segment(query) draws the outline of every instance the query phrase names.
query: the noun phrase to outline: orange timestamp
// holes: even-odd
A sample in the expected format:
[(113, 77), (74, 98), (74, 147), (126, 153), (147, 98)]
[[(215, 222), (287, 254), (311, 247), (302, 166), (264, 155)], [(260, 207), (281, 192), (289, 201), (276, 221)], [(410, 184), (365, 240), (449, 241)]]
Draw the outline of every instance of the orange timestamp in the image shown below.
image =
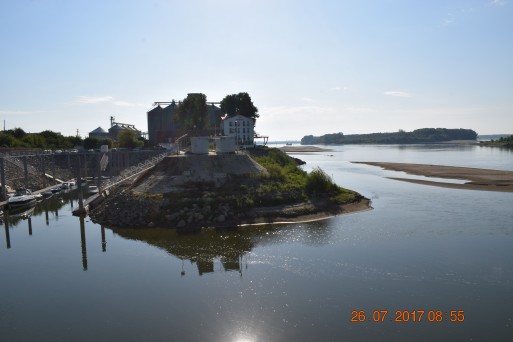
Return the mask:
[(356, 323), (374, 322), (377, 323), (389, 321), (399, 323), (419, 322), (440, 323), (444, 322), (459, 323), (464, 322), (465, 318), (464, 310), (450, 310), (446, 311), (442, 310), (397, 310), (389, 315), (389, 310), (374, 310), (370, 311), (360, 310), (351, 310), (351, 322)]

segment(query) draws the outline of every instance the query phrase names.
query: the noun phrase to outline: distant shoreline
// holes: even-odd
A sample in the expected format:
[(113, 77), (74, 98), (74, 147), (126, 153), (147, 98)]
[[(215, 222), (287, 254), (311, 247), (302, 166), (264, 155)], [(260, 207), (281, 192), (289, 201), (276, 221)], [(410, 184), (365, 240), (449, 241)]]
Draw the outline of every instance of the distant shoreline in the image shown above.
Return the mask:
[(380, 167), (387, 170), (396, 171), (402, 171), (409, 174), (430, 177), (466, 180), (469, 182), (463, 184), (439, 182), (426, 180), (412, 179), (397, 177), (390, 177), (388, 178), (412, 183), (457, 189), (505, 192), (513, 192), (513, 171), (484, 169), (436, 165), (404, 163), (373, 162), (352, 162), (354, 163), (363, 164)]

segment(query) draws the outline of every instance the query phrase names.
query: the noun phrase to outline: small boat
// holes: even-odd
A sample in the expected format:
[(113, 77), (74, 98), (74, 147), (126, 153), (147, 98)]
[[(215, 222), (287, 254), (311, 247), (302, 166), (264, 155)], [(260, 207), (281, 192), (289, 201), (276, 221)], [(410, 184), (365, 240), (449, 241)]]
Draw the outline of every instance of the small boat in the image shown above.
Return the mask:
[(99, 193), (99, 190), (97, 186), (91, 185), (89, 186), (88, 187), (88, 194), (95, 194)]
[(29, 189), (28, 189), (21, 188), (16, 190), (15, 194), (7, 200), (7, 203), (10, 209), (11, 208), (20, 207), (30, 205), (36, 202), (36, 198)]
[(59, 191), (63, 190), (59, 187), (55, 187), (49, 190), (53, 193), (61, 192)]
[(61, 189), (70, 189), (75, 186), (75, 182), (73, 181), (67, 181), (69, 182), (65, 182), (61, 185)]
[(49, 190), (42, 192), (41, 194), (44, 198), (48, 198), (52, 196), (53, 196), (53, 192)]

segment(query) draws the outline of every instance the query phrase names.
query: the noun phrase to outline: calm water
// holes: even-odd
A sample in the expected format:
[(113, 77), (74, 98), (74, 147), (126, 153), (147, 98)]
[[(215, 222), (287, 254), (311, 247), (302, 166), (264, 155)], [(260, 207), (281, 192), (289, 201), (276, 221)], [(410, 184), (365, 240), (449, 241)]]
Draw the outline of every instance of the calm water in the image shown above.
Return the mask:
[[(197, 235), (178, 236), (172, 231), (155, 229), (150, 231), (112, 230), (72, 216), (71, 209), (77, 205), (70, 195), (61, 195), (39, 205), (31, 218), (6, 218), (0, 240), (0, 341), (303, 341), (512, 341), (513, 335), (513, 194), (446, 189), (390, 180), (383, 177), (396, 173), (349, 161), (383, 161), (427, 163), (513, 170), (513, 155), (511, 151), (470, 146), (433, 145), (429, 146), (339, 146), (336, 151), (297, 156), (307, 161), (306, 170), (319, 165), (341, 185), (358, 191), (372, 199), (373, 210), (334, 218), (314, 223), (252, 228), (230, 233), (207, 231)], [(450, 310), (464, 310), (464, 323), (427, 322), (427, 310), (442, 310), (445, 319)], [(389, 310), (385, 322), (351, 323), (352, 310), (365, 310), (370, 318), (374, 310)], [(395, 323), (395, 310), (426, 310), (422, 322)]]

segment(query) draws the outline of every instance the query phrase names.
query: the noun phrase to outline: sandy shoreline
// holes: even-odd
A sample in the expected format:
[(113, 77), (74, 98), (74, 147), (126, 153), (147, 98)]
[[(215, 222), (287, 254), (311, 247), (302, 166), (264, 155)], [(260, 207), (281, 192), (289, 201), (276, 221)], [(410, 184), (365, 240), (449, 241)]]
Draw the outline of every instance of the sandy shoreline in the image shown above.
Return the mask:
[(352, 162), (381, 167), (386, 170), (401, 171), (414, 175), (451, 179), (467, 180), (469, 182), (462, 184), (439, 182), (434, 181), (410, 179), (398, 177), (388, 177), (391, 179), (426, 185), (437, 186), (447, 188), (488, 191), (513, 192), (513, 171), (496, 170), (461, 167), (422, 164), (400, 163), (375, 162)]

